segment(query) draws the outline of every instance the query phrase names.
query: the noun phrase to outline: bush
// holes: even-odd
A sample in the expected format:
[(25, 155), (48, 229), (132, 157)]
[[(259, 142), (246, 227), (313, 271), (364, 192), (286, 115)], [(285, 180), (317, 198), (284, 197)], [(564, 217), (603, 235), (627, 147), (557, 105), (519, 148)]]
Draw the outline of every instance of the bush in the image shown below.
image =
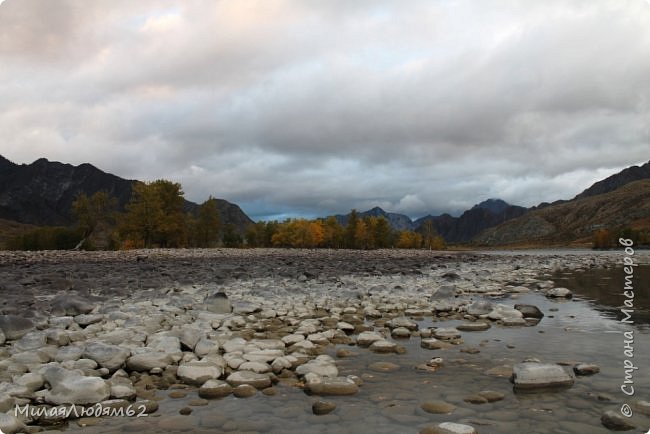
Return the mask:
[(76, 246), (83, 237), (83, 231), (79, 229), (71, 229), (63, 227), (44, 227), (35, 229), (13, 238), (7, 244), (8, 250), (66, 250), (75, 248)]

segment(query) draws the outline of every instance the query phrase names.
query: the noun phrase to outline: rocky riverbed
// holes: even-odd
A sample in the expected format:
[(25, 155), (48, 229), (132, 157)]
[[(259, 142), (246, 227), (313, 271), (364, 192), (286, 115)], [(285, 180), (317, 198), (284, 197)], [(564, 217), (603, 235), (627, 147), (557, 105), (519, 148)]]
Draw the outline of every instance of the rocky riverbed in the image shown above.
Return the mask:
[[(167, 432), (283, 432), (594, 433), (625, 429), (645, 433), (650, 426), (650, 390), (639, 372), (636, 395), (628, 399), (620, 393), (623, 329), (614, 321), (607, 322), (569, 290), (549, 279), (558, 271), (620, 268), (620, 253), (566, 252), (483, 253), (414, 251), (228, 250), (165, 250), (117, 252), (0, 252), (0, 428), (5, 433), (79, 429), (99, 433), (122, 431)], [(637, 360), (648, 360), (648, 334), (637, 334)], [(623, 401), (630, 404), (634, 416), (626, 419), (618, 412)], [(637, 262), (649, 264), (649, 255), (637, 254)]]

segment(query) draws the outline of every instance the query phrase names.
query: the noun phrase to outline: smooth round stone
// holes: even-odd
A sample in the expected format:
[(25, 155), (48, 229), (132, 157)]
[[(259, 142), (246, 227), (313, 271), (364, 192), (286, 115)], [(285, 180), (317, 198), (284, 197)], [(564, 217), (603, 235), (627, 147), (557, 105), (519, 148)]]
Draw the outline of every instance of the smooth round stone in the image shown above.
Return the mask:
[(354, 380), (346, 377), (322, 378), (309, 373), (306, 377), (307, 381), (305, 388), (307, 391), (315, 395), (330, 395), (334, 396), (339, 395), (352, 395), (358, 393), (358, 386)]
[(472, 426), (461, 424), (449, 422), (445, 422), (434, 426), (428, 426), (420, 430), (420, 434), (479, 434)]
[(396, 364), (389, 362), (376, 362), (371, 364), (367, 367), (374, 372), (391, 372), (396, 371), (400, 369), (400, 366)]
[(420, 407), (423, 410), (429, 413), (436, 414), (451, 414), (457, 407), (453, 405), (442, 401), (429, 401), (421, 404)]
[(258, 389), (263, 389), (267, 387), (271, 386), (271, 380), (269, 376), (265, 374), (261, 374), (250, 371), (239, 371), (233, 373), (228, 376), (226, 380), (230, 385), (235, 387), (246, 384), (246, 385), (250, 385)]
[(463, 398), (464, 401), (469, 403), (476, 404), (483, 404), (488, 403), (488, 399), (484, 397), (479, 395), (471, 395)]
[(405, 327), (396, 327), (398, 328), (394, 328), (391, 332), (391, 336), (394, 338), (410, 338), (411, 334), (410, 330)]
[(243, 384), (238, 386), (233, 389), (233, 395), (239, 398), (247, 398), (253, 396), (257, 393), (257, 389), (251, 385), (247, 384)]
[(452, 345), (451, 344), (444, 342), (441, 341), (435, 338), (427, 338), (421, 340), (420, 345), (422, 348), (432, 350), (443, 349), (448, 348)]
[(227, 396), (231, 394), (233, 389), (231, 385), (223, 381), (219, 380), (208, 380), (199, 388), (198, 393), (199, 397), (207, 399), (212, 399), (219, 398)]
[(209, 401), (205, 399), (197, 398), (196, 398), (188, 401), (188, 405), (191, 406), (204, 406), (208, 405)]
[(187, 392), (183, 390), (172, 390), (167, 396), (173, 399), (179, 399), (184, 398), (187, 396)]
[(186, 416), (191, 414), (193, 410), (189, 407), (184, 407), (179, 410), (179, 412), (180, 414)]
[(397, 345), (394, 343), (384, 340), (380, 340), (372, 343), (369, 347), (370, 351), (377, 353), (391, 353), (395, 352)]
[(630, 423), (622, 415), (617, 412), (611, 410), (604, 413), (601, 417), (601, 421), (602, 425), (611, 430), (618, 431), (625, 431), (635, 429), (636, 427)]
[(505, 398), (505, 394), (495, 391), (485, 390), (487, 391), (482, 391), (478, 393), (478, 395), (486, 399), (490, 403), (499, 401), (504, 399)]
[(336, 403), (329, 401), (324, 401), (320, 400), (315, 402), (312, 406), (312, 410), (313, 414), (318, 415), (325, 415), (330, 413), (336, 409)]
[(336, 353), (336, 357), (341, 358), (343, 358), (357, 356), (358, 354), (346, 348), (339, 348)]
[(570, 298), (572, 297), (572, 293), (569, 289), (560, 287), (558, 288), (554, 288), (550, 289), (546, 292), (546, 296), (552, 298)]
[(482, 321), (478, 321), (476, 322), (469, 322), (461, 324), (457, 326), (456, 327), (457, 330), (462, 331), (469, 331), (467, 332), (476, 331), (484, 331), (490, 328), (490, 324), (487, 323)]
[(600, 372), (600, 368), (599, 366), (594, 364), (589, 364), (582, 363), (575, 365), (573, 368), (574, 374), (582, 376), (593, 375)]
[(522, 313), (524, 318), (533, 318), (540, 319), (544, 317), (544, 315), (539, 308), (533, 305), (515, 304), (514, 308)]

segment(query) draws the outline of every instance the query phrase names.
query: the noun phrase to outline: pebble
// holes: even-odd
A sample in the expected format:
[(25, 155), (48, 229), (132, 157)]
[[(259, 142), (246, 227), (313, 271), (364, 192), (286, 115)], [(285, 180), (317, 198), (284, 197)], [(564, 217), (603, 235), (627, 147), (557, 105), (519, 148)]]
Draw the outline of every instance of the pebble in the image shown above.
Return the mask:
[(318, 400), (312, 404), (312, 410), (313, 414), (318, 415), (325, 415), (330, 413), (336, 409), (336, 403), (329, 401)]

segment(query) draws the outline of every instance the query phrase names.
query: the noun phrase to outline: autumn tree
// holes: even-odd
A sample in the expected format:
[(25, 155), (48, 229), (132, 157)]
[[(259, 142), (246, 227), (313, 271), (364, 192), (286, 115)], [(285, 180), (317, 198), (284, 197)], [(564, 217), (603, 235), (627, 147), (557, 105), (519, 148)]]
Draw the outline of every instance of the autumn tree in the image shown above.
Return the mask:
[(446, 249), (446, 244), (444, 240), (437, 232), (434, 227), (433, 223), (430, 218), (423, 222), (421, 229), (423, 242), (424, 247), (433, 250), (442, 250)]
[(397, 242), (397, 248), (410, 249), (420, 248), (422, 244), (422, 237), (419, 233), (412, 231), (400, 231)]
[(609, 230), (604, 228), (601, 228), (596, 231), (593, 236), (593, 248), (598, 249), (607, 249), (612, 247), (612, 236)]
[(126, 207), (126, 211), (120, 218), (120, 231), (124, 238), (131, 244), (148, 248), (157, 245), (161, 247), (179, 247), (186, 244), (187, 236), (187, 217), (184, 211), (184, 202), (183, 193), (180, 184), (165, 180), (159, 180), (149, 183), (136, 183), (133, 188), (132, 197)]
[(222, 240), (225, 247), (241, 247), (243, 244), (243, 239), (237, 230), (234, 224), (230, 223), (224, 226), (224, 231)]
[(335, 216), (329, 216), (323, 223), (324, 236), (323, 245), (330, 248), (342, 248), (344, 245), (344, 229), (338, 221)]
[(375, 221), (372, 229), (375, 247), (378, 248), (386, 248), (391, 247), (392, 243), (392, 235), (393, 231), (387, 219), (383, 216), (378, 216)]

